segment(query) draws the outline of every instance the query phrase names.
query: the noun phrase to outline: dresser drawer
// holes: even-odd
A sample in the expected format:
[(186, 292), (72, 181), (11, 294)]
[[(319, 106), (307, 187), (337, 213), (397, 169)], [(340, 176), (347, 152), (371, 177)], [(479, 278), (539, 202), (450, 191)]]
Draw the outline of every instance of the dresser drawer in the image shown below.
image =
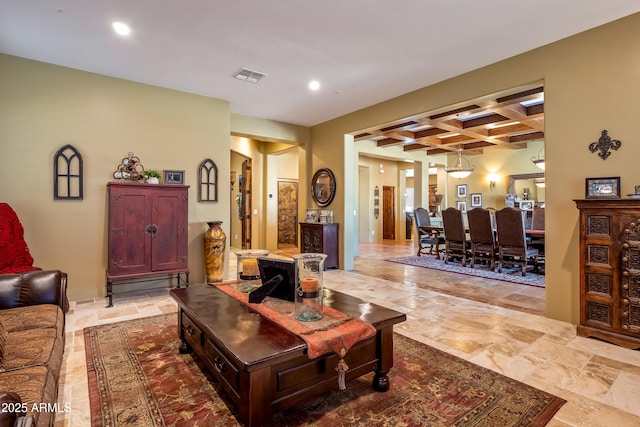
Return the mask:
[(190, 317), (183, 312), (181, 313), (182, 335), (188, 343), (196, 352), (201, 353), (202, 351), (203, 334), (201, 330), (194, 321), (189, 318)]
[(221, 381), (226, 384), (237, 397), (239, 397), (240, 391), (240, 377), (239, 370), (216, 346), (214, 342), (207, 338), (204, 345), (206, 361), (214, 375)]

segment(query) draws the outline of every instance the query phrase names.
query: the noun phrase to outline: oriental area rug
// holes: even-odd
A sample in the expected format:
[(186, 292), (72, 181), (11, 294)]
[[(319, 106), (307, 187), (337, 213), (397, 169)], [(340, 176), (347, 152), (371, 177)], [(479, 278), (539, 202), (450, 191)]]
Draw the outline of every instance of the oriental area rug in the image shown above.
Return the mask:
[(539, 287), (545, 287), (545, 276), (528, 271), (523, 278), (520, 268), (504, 268), (501, 274), (496, 270), (491, 272), (486, 265), (477, 265), (473, 268), (466, 266), (462, 266), (460, 262), (452, 261), (446, 265), (441, 257), (440, 261), (433, 256), (425, 255), (423, 256), (411, 256), (389, 259), (387, 261), (414, 266), (461, 274), (472, 276), (505, 281), (521, 284)]
[[(302, 405), (273, 415), (269, 426), (465, 426), (544, 426), (566, 401), (559, 398), (395, 333), (394, 365), (389, 374), (391, 389), (385, 393), (372, 391), (372, 373), (348, 383), (345, 391), (336, 390)], [(92, 427), (139, 426), (239, 426), (236, 407), (195, 356), (180, 354), (178, 350), (177, 315), (171, 314), (93, 327), (84, 329), (90, 397)]]

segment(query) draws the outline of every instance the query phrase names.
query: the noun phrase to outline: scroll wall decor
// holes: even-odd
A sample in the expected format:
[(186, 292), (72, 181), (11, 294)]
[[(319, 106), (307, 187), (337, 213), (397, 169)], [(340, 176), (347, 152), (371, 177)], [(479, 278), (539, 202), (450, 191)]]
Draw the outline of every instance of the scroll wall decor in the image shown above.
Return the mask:
[(597, 142), (594, 142), (589, 145), (589, 150), (593, 153), (599, 150), (598, 156), (605, 160), (609, 157), (611, 153), (610, 150), (612, 149), (617, 151), (621, 146), (621, 141), (617, 140), (612, 140), (608, 134), (607, 130), (602, 130), (601, 136)]

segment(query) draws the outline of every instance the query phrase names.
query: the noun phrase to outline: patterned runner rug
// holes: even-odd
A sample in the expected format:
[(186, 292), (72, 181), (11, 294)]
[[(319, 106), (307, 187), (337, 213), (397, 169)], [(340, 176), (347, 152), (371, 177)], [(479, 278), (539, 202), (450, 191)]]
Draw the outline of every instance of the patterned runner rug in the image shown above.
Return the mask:
[(398, 258), (388, 259), (388, 261), (409, 265), (468, 275), (473, 276), (505, 281), (539, 287), (545, 287), (545, 276), (528, 271), (523, 278), (520, 268), (504, 268), (502, 274), (495, 271), (490, 271), (486, 265), (477, 265), (473, 268), (468, 267), (464, 267), (458, 262), (451, 261), (446, 265), (442, 259), (438, 260), (433, 256), (426, 255), (424, 256), (410, 256)]
[[(374, 392), (371, 386), (372, 373), (349, 383), (346, 391), (333, 391), (323, 396), (272, 416), (269, 426), (386, 426), (390, 425), (417, 426), (544, 426), (566, 401), (557, 397), (402, 336), (395, 333), (394, 366), (389, 374), (391, 389), (385, 393)], [(92, 426), (239, 426), (236, 407), (218, 384), (195, 357), (178, 353), (177, 315), (171, 314), (93, 327), (84, 329), (88, 372)]]

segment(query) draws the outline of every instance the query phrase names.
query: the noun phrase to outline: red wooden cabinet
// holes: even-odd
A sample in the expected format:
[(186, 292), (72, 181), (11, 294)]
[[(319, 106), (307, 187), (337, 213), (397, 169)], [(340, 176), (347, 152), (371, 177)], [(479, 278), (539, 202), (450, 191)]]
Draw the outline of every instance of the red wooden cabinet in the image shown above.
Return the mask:
[(185, 274), (185, 283), (188, 284), (188, 186), (178, 185), (158, 185), (114, 182), (108, 184), (108, 202), (109, 206), (108, 237), (107, 296), (109, 300), (108, 306), (112, 306), (112, 288), (114, 280), (122, 280), (155, 275), (176, 275), (179, 288), (181, 279), (180, 274)]

